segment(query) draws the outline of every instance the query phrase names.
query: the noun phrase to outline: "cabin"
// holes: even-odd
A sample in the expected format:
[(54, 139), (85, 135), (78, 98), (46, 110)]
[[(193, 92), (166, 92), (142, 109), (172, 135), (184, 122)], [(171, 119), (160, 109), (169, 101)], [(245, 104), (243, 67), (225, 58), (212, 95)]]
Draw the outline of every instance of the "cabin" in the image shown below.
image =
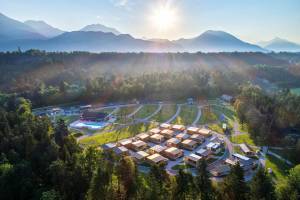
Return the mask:
[(118, 141), (117, 146), (125, 146), (126, 148), (130, 148), (132, 141), (132, 139), (125, 139)]
[(205, 137), (202, 135), (198, 134), (195, 134), (191, 135), (190, 139), (195, 141), (199, 144), (203, 143), (205, 141)]
[(146, 160), (146, 156), (147, 157), (150, 155), (144, 151), (137, 151), (139, 152), (134, 152), (133, 151), (132, 156), (136, 161), (141, 162)]
[(223, 165), (218, 165), (212, 169), (210, 171), (211, 174), (216, 177), (228, 175), (229, 174), (231, 169), (228, 165), (222, 164)]
[(137, 135), (136, 134), (136, 138), (145, 142), (149, 140), (150, 135), (147, 133), (141, 133)]
[(165, 138), (169, 139), (173, 137), (174, 133), (174, 131), (169, 129), (166, 129), (162, 130), (160, 134), (162, 134)]
[(126, 147), (122, 146), (118, 146), (114, 148), (113, 151), (117, 156), (128, 156), (129, 155), (129, 151)]
[(242, 155), (240, 154), (235, 153), (235, 154), (232, 155), (234, 159), (238, 160), (238, 161), (243, 169), (246, 170), (252, 169), (256, 167), (256, 165), (253, 159), (250, 158)]
[(255, 155), (254, 154), (254, 152), (244, 143), (243, 143), (239, 145), (243, 153), (244, 153), (249, 156)]
[(206, 137), (212, 136), (211, 135), (211, 130), (210, 130), (206, 128), (202, 128), (200, 129), (199, 129), (198, 133)]
[(187, 128), (187, 133), (192, 134), (197, 134), (199, 130), (199, 128), (195, 127), (191, 127)]
[(179, 147), (180, 145), (181, 140), (180, 140), (176, 138), (172, 138), (166, 141), (166, 146), (169, 147)]
[(147, 148), (148, 146), (146, 142), (145, 144), (145, 142), (141, 140), (137, 140), (137, 141), (131, 143), (130, 145), (130, 149), (134, 150), (135, 151), (141, 151)]
[(115, 148), (117, 146), (116, 143), (106, 143), (108, 144), (104, 144), (103, 143), (102, 148), (104, 151), (109, 151), (114, 149), (112, 148)]
[(158, 134), (162, 131), (158, 128), (154, 128), (149, 131), (150, 135)]
[(182, 141), (189, 138), (191, 136), (189, 134), (183, 133), (178, 133), (180, 134), (176, 135), (176, 138), (180, 140), (181, 141)]
[(152, 164), (162, 164), (166, 165), (168, 163), (168, 159), (164, 157), (159, 154), (156, 153), (156, 154), (151, 155), (146, 158), (149, 163)]
[(201, 149), (195, 152), (195, 154), (196, 154), (206, 159), (209, 158), (212, 154), (212, 152), (210, 150), (201, 148)]
[(159, 134), (155, 134), (151, 136), (150, 137), (150, 141), (154, 143), (159, 144), (163, 142), (164, 140), (164, 136), (163, 136)]
[(202, 159), (202, 157), (198, 155), (194, 154), (190, 154), (190, 155), (184, 157), (184, 160), (185, 164), (190, 165), (194, 167), (198, 167), (200, 163), (200, 162)]
[(171, 160), (175, 160), (183, 156), (183, 150), (179, 149), (175, 147), (172, 147), (165, 149), (163, 153), (163, 155)]
[(211, 142), (207, 144), (206, 148), (216, 154), (218, 154), (221, 150), (221, 145), (222, 144), (218, 143)]
[(166, 148), (166, 147), (160, 145), (156, 145), (154, 146), (149, 149), (149, 153), (152, 154), (159, 153), (163, 152)]
[(171, 124), (163, 123), (161, 125), (160, 123), (160, 128), (163, 129), (171, 129), (172, 128)]
[(183, 131), (185, 130), (185, 126), (183, 125), (174, 125), (172, 126), (172, 130), (173, 130), (178, 132)]
[(189, 139), (185, 139), (187, 140), (182, 141), (182, 144), (181, 142), (182, 147), (188, 150), (192, 150), (191, 151), (195, 149), (197, 146), (197, 142), (194, 142), (196, 141)]

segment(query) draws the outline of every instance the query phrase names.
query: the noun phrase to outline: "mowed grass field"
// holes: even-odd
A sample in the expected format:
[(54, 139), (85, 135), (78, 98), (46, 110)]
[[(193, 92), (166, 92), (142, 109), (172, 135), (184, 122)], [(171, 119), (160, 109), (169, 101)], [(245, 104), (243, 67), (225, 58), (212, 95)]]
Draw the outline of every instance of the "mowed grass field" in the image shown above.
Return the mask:
[(154, 127), (154, 124), (146, 124), (141, 123), (137, 124), (118, 129), (119, 130), (110, 131), (106, 132), (104, 131), (101, 133), (95, 134), (94, 136), (86, 137), (79, 141), (80, 144), (86, 146), (98, 146), (107, 143), (112, 142), (116, 142), (122, 139), (129, 138), (134, 136), (142, 132), (144, 132)]
[(182, 106), (181, 107), (181, 111), (179, 115), (172, 123), (177, 124), (187, 125), (191, 125), (194, 121), (197, 115), (198, 111), (198, 107), (194, 105), (184, 105)]
[(153, 113), (158, 109), (158, 105), (145, 105), (135, 114), (134, 118), (139, 119), (143, 119), (149, 116)]
[(276, 181), (280, 181), (284, 180), (288, 173), (288, 170), (292, 168), (292, 166), (290, 166), (283, 161), (271, 155), (267, 155), (266, 158), (266, 169), (271, 168), (273, 173), (272, 172), (272, 176)]
[(152, 118), (153, 121), (162, 122), (164, 122), (171, 118), (176, 112), (177, 108), (177, 105), (175, 104), (166, 104), (168, 105), (163, 105), (161, 110)]

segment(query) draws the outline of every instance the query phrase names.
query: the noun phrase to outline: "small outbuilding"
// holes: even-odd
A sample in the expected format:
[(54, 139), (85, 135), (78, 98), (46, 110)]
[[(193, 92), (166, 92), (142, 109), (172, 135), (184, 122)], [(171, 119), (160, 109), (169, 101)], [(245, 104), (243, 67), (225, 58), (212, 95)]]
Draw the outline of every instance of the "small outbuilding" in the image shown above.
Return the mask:
[(195, 134), (191, 135), (190, 139), (195, 141), (199, 144), (203, 143), (205, 139), (206, 138), (202, 135), (198, 134)]
[(192, 134), (197, 134), (199, 130), (199, 128), (195, 127), (191, 127), (187, 128), (187, 133)]
[(125, 139), (118, 141), (117, 147), (118, 146), (126, 146), (124, 147), (129, 148), (133, 140), (131, 139)]
[(149, 153), (151, 154), (160, 153), (164, 151), (167, 147), (165, 147), (160, 145), (156, 145), (154, 146), (149, 149)]
[(200, 150), (196, 151), (197, 156), (198, 155), (201, 156), (206, 159), (210, 157), (212, 154), (212, 152), (210, 150), (201, 148)]
[(171, 129), (172, 128), (171, 124), (166, 123), (162, 123), (161, 125), (160, 123), (160, 128), (163, 129)]
[(150, 135), (147, 133), (141, 133), (137, 135), (136, 134), (136, 138), (145, 142), (149, 140)]
[(137, 141), (131, 143), (130, 148), (131, 149), (135, 151), (141, 151), (147, 148), (148, 146), (146, 142), (145, 144), (145, 142), (141, 140), (137, 140)]
[(176, 135), (176, 138), (180, 140), (181, 141), (182, 141), (189, 138), (191, 136), (189, 134), (183, 133), (178, 133), (180, 134)]
[(162, 131), (158, 128), (154, 128), (149, 131), (150, 135), (158, 134)]
[(137, 152), (133, 152), (132, 156), (135, 160), (139, 162), (144, 161), (145, 161), (146, 157), (147, 157), (150, 155), (144, 151), (139, 151)]
[(206, 128), (202, 128), (200, 129), (199, 129), (198, 133), (206, 137), (212, 136), (211, 135), (211, 130), (210, 130)]
[(183, 125), (179, 125), (177, 124), (172, 126), (172, 130), (177, 131), (184, 131), (185, 130), (185, 126)]

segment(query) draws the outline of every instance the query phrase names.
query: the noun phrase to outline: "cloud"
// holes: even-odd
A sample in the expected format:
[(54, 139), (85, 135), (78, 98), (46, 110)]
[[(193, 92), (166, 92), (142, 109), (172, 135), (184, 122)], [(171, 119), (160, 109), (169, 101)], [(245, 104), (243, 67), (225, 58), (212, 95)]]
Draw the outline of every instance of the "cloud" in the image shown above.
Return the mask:
[(111, 0), (114, 5), (119, 7), (123, 7), (128, 5), (129, 0)]

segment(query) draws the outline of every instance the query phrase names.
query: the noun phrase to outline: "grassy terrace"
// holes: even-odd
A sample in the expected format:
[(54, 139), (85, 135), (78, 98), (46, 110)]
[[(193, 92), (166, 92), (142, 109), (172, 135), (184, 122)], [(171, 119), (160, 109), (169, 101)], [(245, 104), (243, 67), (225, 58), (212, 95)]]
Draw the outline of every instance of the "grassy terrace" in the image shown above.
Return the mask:
[(253, 140), (251, 139), (249, 134), (239, 134), (241, 135), (231, 136), (231, 138), (230, 138), (232, 142), (237, 144), (246, 143), (246, 144), (255, 146), (255, 144)]
[(143, 119), (149, 116), (157, 110), (158, 106), (159, 105), (144, 105), (135, 115), (134, 117), (138, 119)]
[(282, 161), (275, 157), (271, 155), (267, 155), (266, 158), (266, 168), (271, 168), (273, 172), (272, 177), (277, 181), (282, 181), (287, 176), (288, 172), (288, 171), (291, 167)]
[(127, 118), (127, 114), (128, 115), (135, 111), (139, 106), (129, 106), (127, 107), (121, 107), (115, 114), (117, 117), (116, 123), (127, 123), (132, 121), (132, 120)]
[(174, 104), (169, 104), (171, 105), (163, 105), (162, 108), (159, 113), (152, 118), (152, 120), (159, 122), (164, 122), (171, 118), (176, 112), (177, 108), (178, 107)]
[(119, 140), (135, 136), (137, 134), (148, 130), (149, 129), (154, 127), (154, 125), (152, 124), (146, 124), (140, 123), (138, 124), (137, 124), (118, 129), (118, 130), (111, 131), (107, 132), (103, 131), (103, 133), (99, 133), (89, 137), (87, 137), (79, 141), (79, 143), (85, 146), (98, 146), (107, 143), (111, 142), (115, 142)]
[(198, 110), (197, 106), (193, 105), (184, 105), (182, 106), (181, 107), (181, 111), (179, 115), (172, 123), (176, 124), (191, 125), (195, 119), (197, 115), (198, 111)]

